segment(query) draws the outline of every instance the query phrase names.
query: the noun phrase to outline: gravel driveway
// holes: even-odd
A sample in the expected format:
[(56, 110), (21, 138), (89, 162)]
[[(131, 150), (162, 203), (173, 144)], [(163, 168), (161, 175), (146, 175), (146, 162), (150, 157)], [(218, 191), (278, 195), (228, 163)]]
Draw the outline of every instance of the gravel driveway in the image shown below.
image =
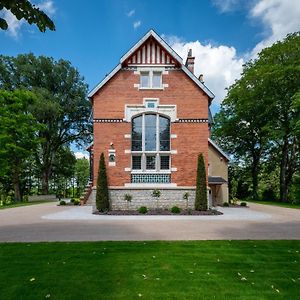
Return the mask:
[(90, 206), (78, 207), (67, 207), (57, 206), (54, 202), (36, 205), (0, 210), (0, 241), (5, 242), (66, 241), (86, 241), (109, 240), (195, 240), (250, 239), (300, 239), (300, 210), (277, 207), (250, 203), (250, 208), (218, 208), (225, 214), (217, 216), (114, 216), (92, 215)]

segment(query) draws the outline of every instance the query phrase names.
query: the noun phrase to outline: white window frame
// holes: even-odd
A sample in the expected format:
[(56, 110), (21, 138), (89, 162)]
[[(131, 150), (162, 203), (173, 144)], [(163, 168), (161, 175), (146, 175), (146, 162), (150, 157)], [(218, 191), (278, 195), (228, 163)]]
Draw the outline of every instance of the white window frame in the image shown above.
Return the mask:
[[(163, 71), (161, 70), (152, 69), (148, 69), (146, 70), (140, 70), (140, 77), (139, 89), (145, 90), (149, 89), (160, 90), (164, 88), (163, 86), (162, 79)], [(155, 73), (160, 73), (160, 86), (158, 87), (153, 87), (153, 74)], [(149, 79), (149, 86), (147, 87), (143, 87), (142, 84), (142, 79), (141, 81), (142, 76), (141, 75), (147, 73), (148, 73)]]
[[(132, 150), (131, 153), (131, 167), (132, 173), (149, 173), (170, 174), (171, 172), (171, 119), (166, 116), (156, 113), (142, 113), (144, 114), (134, 116), (133, 118), (140, 116), (142, 116), (142, 151), (136, 151)], [(146, 151), (145, 148), (145, 115), (149, 114), (157, 116), (156, 117), (156, 150), (152, 151)], [(170, 142), (170, 147), (168, 151), (162, 151), (160, 150), (159, 127), (159, 118), (160, 116), (169, 119), (170, 125), (170, 137), (169, 144)], [(146, 156), (153, 155), (157, 156), (156, 157), (155, 164), (155, 169), (147, 169), (146, 166)], [(169, 156), (169, 169), (165, 169), (161, 170), (160, 167), (160, 156)], [(132, 169), (133, 165), (132, 164), (132, 157), (135, 156), (141, 156), (141, 168), (140, 170), (136, 169)]]

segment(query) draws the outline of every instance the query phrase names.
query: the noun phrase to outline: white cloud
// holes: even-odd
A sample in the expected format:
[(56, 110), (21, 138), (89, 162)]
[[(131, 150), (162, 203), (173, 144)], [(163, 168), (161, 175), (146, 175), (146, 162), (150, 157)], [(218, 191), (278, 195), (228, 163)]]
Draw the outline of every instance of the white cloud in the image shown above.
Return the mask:
[[(20, 34), (20, 31), (24, 24), (26, 24), (25, 20), (23, 19), (19, 20), (8, 10), (4, 8), (4, 9), (0, 11), (0, 17), (1, 17), (6, 20), (7, 24), (8, 24), (8, 28), (6, 32), (10, 36), (15, 39), (19, 39), (18, 38)], [(46, 14), (51, 16), (55, 14), (55, 8), (52, 0), (47, 0), (35, 5), (40, 8), (40, 10), (44, 11)]]
[(254, 7), (251, 9), (250, 14), (251, 18), (260, 19), (263, 23), (265, 30), (265, 38), (259, 43), (255, 47), (252, 51), (252, 57), (253, 57), (264, 48), (269, 46), (275, 42), (282, 39), (289, 33), (295, 32), (300, 30), (300, 0), (259, 0)]
[(245, 61), (237, 56), (235, 48), (222, 45), (218, 46), (214, 46), (211, 44), (203, 45), (200, 41), (188, 42), (183, 42), (177, 37), (172, 36), (170, 37), (165, 37), (170, 46), (182, 57), (184, 62), (185, 62), (189, 48), (192, 49), (195, 59), (194, 72), (197, 77), (202, 73), (204, 76), (205, 85), (216, 95), (214, 102), (215, 104), (219, 104), (224, 98), (226, 94), (225, 88), (234, 83), (235, 79), (239, 78), (242, 70), (242, 66)]
[(240, 0), (212, 0), (212, 3), (223, 13), (235, 10), (239, 4)]
[(133, 23), (133, 25), (134, 29), (136, 29), (141, 25), (141, 21), (137, 21)]
[(87, 153), (79, 152), (75, 152), (74, 154), (76, 158), (76, 159), (80, 159), (84, 158), (89, 159), (89, 155)]
[(133, 15), (135, 14), (135, 10), (134, 9), (130, 11), (126, 14), (128, 17), (134, 16)]

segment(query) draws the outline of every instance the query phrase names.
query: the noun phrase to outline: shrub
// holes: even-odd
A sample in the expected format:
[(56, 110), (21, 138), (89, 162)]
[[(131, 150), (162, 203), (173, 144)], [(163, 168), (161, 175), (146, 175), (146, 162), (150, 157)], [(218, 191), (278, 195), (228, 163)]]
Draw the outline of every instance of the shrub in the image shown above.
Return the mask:
[(247, 203), (246, 202), (242, 202), (241, 201), (240, 206), (246, 207), (247, 205)]
[(195, 208), (195, 210), (200, 211), (204, 211), (208, 209), (207, 202), (207, 196), (206, 177), (206, 173), (203, 155), (200, 153), (198, 157), (197, 173), (196, 186)]
[(141, 206), (138, 211), (138, 212), (142, 214), (146, 214), (148, 212), (148, 208), (144, 206)]
[(60, 205), (66, 205), (66, 201), (62, 200), (60, 201)]
[(186, 200), (186, 209), (188, 209), (188, 204), (189, 196), (190, 196), (189, 192), (185, 192), (183, 195), (183, 199)]
[(160, 190), (156, 189), (154, 191), (153, 189), (152, 196), (152, 197), (157, 198), (159, 198), (161, 194)]
[(262, 200), (267, 201), (272, 201), (276, 200), (276, 194), (273, 188), (271, 187), (269, 187), (265, 189), (262, 194)]
[(132, 200), (132, 195), (130, 194), (125, 194), (124, 196), (124, 200), (128, 202), (131, 202)]
[(223, 205), (223, 207), (229, 207), (229, 203), (228, 202), (224, 202)]
[(75, 202), (75, 198), (71, 198), (70, 202), (73, 203)]
[(73, 204), (75, 205), (79, 205), (80, 204), (80, 200), (78, 199), (74, 199)]
[(171, 212), (176, 214), (180, 213), (181, 209), (179, 207), (175, 206), (174, 205), (171, 209)]
[(102, 152), (100, 156), (97, 184), (96, 201), (96, 206), (99, 212), (105, 212), (109, 210), (109, 196), (107, 178), (105, 162), (104, 155)]

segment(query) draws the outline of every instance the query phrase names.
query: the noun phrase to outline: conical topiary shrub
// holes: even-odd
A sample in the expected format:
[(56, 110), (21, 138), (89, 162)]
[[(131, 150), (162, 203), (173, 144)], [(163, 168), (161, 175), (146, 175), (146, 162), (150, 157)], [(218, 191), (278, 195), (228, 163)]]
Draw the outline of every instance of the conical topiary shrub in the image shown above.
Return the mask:
[(107, 178), (105, 162), (103, 153), (101, 153), (100, 157), (98, 175), (97, 181), (96, 202), (96, 206), (97, 210), (101, 212), (105, 212), (109, 210), (109, 196)]
[(203, 155), (200, 153), (198, 157), (197, 174), (196, 187), (195, 206), (195, 210), (199, 211), (203, 211), (208, 209), (207, 202), (207, 196), (206, 177), (206, 173)]

